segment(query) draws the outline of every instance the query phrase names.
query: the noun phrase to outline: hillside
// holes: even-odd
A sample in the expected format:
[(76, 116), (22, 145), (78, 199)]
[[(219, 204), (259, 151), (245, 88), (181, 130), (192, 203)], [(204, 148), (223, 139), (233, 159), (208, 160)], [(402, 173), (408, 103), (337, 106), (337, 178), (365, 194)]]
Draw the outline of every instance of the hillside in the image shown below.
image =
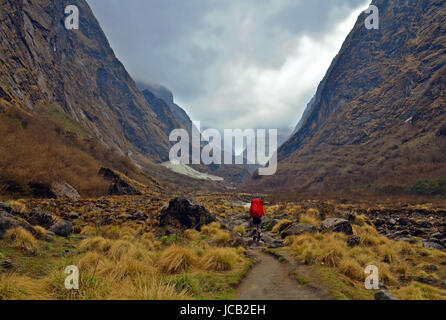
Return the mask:
[(406, 190), (423, 182), (427, 193), (436, 188), (445, 191), (444, 185), (437, 178), (446, 175), (445, 155), (446, 145), (446, 113), (445, 92), (446, 74), (445, 57), (446, 29), (444, 22), (446, 15), (446, 2), (439, 0), (416, 2), (375, 0), (374, 4), (380, 9), (380, 30), (367, 30), (364, 25), (366, 14), (362, 13), (318, 88), (314, 99), (309, 105), (302, 123), (298, 125), (297, 132), (278, 150), (279, 166), (278, 173), (272, 177), (264, 177), (256, 181), (256, 186), (270, 190), (297, 191), (337, 191), (358, 188), (379, 189), (386, 186), (388, 190)]
[(92, 12), (84, 0), (76, 1), (72, 3), (78, 6), (81, 13), (79, 30), (66, 30), (63, 23), (64, 4), (58, 1), (31, 0), (33, 1), (5, 1), (1, 8), (1, 33), (3, 39), (9, 39), (1, 43), (1, 71), (0, 69), (2, 109), (18, 108), (33, 113), (39, 106), (51, 104), (65, 113), (109, 147), (117, 149), (120, 153), (141, 152), (156, 161), (165, 161), (168, 156), (169, 144), (167, 138), (160, 129), (161, 125), (130, 76), (116, 57)]

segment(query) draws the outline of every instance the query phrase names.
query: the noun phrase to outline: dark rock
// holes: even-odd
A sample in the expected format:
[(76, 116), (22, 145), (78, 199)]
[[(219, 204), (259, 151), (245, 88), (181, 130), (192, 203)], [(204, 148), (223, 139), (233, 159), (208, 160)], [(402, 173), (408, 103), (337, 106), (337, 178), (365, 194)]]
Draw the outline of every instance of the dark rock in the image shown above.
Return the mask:
[(1, 267), (5, 269), (9, 269), (13, 268), (13, 264), (11, 260), (5, 260), (1, 262), (0, 265)]
[(373, 222), (375, 226), (375, 227), (379, 227), (385, 223), (384, 219), (380, 218), (378, 218), (373, 221)]
[(423, 247), (425, 248), (432, 249), (436, 249), (442, 251), (446, 250), (444, 249), (446, 248), (441, 245), (437, 243), (433, 242), (429, 242), (425, 241), (427, 242), (423, 242)]
[(68, 221), (62, 220), (51, 227), (49, 230), (55, 233), (56, 235), (64, 237), (68, 237), (72, 232), (72, 227), (73, 227), (72, 223)]
[(342, 232), (348, 235), (352, 235), (353, 233), (352, 227), (350, 223), (347, 220), (338, 218), (329, 218), (325, 220), (324, 220), (321, 225), (321, 230), (324, 231)]
[(74, 220), (79, 218), (79, 214), (75, 212), (72, 212), (69, 214), (69, 218)]
[(80, 200), (80, 196), (78, 192), (70, 185), (67, 182), (64, 181), (60, 182), (53, 182), (50, 187), (50, 190), (53, 196), (58, 199), (68, 199), (72, 201), (78, 201)]
[(395, 297), (395, 296), (386, 290), (381, 290), (375, 293), (375, 300), (399, 300), (399, 299)]
[(33, 212), (28, 216), (27, 220), (30, 224), (35, 225), (41, 226), (45, 228), (48, 228), (54, 224), (54, 218), (51, 214), (47, 213), (39, 212)]
[(145, 220), (147, 218), (145, 214), (141, 211), (136, 211), (129, 214), (131, 215), (131, 219), (134, 220)]
[(359, 246), (360, 244), (360, 240), (362, 239), (358, 236), (353, 236), (349, 238), (348, 237), (347, 244), (351, 247)]
[(209, 224), (216, 221), (215, 217), (209, 213), (209, 211), (203, 206), (190, 199), (180, 198), (176, 198), (170, 201), (168, 208), (163, 209), (159, 218), (159, 226), (169, 229), (175, 232), (190, 229), (200, 230), (202, 226)]
[(291, 224), (289, 227), (284, 230), (281, 234), (282, 239), (283, 239), (289, 236), (299, 235), (305, 233), (314, 233), (317, 231), (315, 227), (311, 225), (307, 224)]
[(108, 195), (140, 195), (140, 192), (139, 192), (132, 186), (121, 178), (122, 177), (110, 169), (106, 168), (101, 168), (98, 174), (100, 175), (106, 180), (111, 182), (111, 185), (108, 191)]
[(4, 234), (10, 229), (18, 228), (21, 227), (36, 236), (36, 232), (32, 226), (28, 223), (26, 221), (18, 220), (12, 217), (9, 217), (5, 215), (0, 215), (0, 239), (3, 238)]
[(277, 230), (279, 234), (286, 229), (290, 227), (293, 223), (294, 222), (284, 222), (286, 223), (282, 223), (278, 229), (279, 230)]
[(425, 277), (419, 277), (415, 278), (416, 281), (427, 284), (431, 285), (435, 285), (437, 282), (437, 280), (433, 278)]
[(12, 212), (12, 208), (8, 205), (4, 203), (0, 202), (0, 210), (3, 210), (7, 212), (7, 213), (11, 213)]
[(438, 270), (438, 267), (435, 265), (431, 264), (425, 267), (425, 271), (434, 272)]
[(443, 238), (443, 234), (438, 232), (433, 234), (432, 233), (431, 238), (435, 239), (440, 240)]

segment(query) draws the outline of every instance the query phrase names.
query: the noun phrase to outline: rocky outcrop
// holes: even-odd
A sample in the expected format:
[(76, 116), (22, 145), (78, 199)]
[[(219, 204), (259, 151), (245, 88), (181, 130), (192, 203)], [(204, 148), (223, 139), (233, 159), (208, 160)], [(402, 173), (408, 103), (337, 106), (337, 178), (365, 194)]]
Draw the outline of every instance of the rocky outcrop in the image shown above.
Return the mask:
[(314, 233), (317, 231), (315, 227), (311, 225), (307, 224), (292, 224), (284, 230), (281, 234), (281, 236), (283, 239), (289, 236), (299, 235), (305, 233)]
[(36, 233), (34, 229), (30, 224), (25, 221), (6, 212), (7, 211), (0, 210), (0, 240), (9, 229), (20, 228), (20, 227), (31, 233), (35, 235)]
[(50, 187), (50, 191), (53, 196), (57, 199), (68, 199), (72, 201), (78, 201), (80, 198), (80, 194), (70, 185), (67, 182), (63, 181), (61, 182), (53, 182)]
[(167, 232), (171, 233), (175, 233), (183, 231), (187, 229), (193, 229), (200, 230), (202, 226), (209, 224), (216, 221), (215, 217), (203, 206), (192, 199), (176, 198), (171, 200), (168, 207), (162, 210), (159, 220), (159, 226), (166, 229)]
[(111, 184), (108, 191), (108, 195), (140, 195), (140, 192), (136, 190), (133, 186), (124, 180), (120, 175), (116, 173), (112, 170), (107, 168), (101, 168), (98, 173), (107, 181), (111, 182)]
[(118, 150), (122, 154), (141, 153), (155, 161), (167, 161), (170, 145), (168, 138), (162, 130), (163, 126), (122, 64), (116, 57), (104, 33), (85, 0), (73, 0), (70, 4), (78, 6), (81, 16), (79, 30), (67, 30), (64, 25), (66, 3), (58, 0), (6, 0), (1, 3), (0, 18), (0, 38), (9, 40), (1, 42), (0, 49), (0, 108), (19, 108), (29, 113), (39, 113), (38, 106), (53, 105), (52, 110), (61, 114), (65, 114), (82, 128), (86, 134), (96, 138), (108, 147)]
[(68, 237), (72, 232), (73, 226), (71, 222), (63, 220), (58, 222), (49, 229), (49, 231), (54, 232), (54, 234), (59, 235), (57, 236)]
[(353, 233), (352, 227), (350, 223), (345, 219), (337, 218), (329, 218), (321, 222), (321, 230), (324, 231), (328, 231), (344, 233), (348, 235), (352, 235)]
[(389, 291), (385, 290), (381, 290), (375, 293), (375, 300), (399, 300), (392, 294)]

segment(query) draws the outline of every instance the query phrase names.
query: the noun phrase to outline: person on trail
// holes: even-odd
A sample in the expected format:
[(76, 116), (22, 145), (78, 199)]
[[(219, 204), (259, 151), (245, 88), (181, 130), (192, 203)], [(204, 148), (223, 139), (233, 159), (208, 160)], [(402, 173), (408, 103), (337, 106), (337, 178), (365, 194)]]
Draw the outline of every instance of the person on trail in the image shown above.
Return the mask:
[(264, 205), (261, 199), (253, 199), (251, 202), (251, 206), (249, 212), (251, 218), (253, 218), (254, 231), (253, 232), (253, 240), (256, 241), (260, 241), (261, 239), (261, 229), (262, 217), (265, 216), (265, 212)]

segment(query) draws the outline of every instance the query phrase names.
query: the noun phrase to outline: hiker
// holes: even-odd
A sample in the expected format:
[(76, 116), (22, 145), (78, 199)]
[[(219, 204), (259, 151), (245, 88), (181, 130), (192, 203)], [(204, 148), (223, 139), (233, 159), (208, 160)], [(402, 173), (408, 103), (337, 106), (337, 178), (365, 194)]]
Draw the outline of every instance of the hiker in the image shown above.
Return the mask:
[(264, 204), (263, 203), (261, 199), (253, 199), (251, 202), (251, 206), (249, 211), (251, 219), (252, 217), (253, 219), (254, 230), (253, 233), (253, 240), (256, 241), (260, 241), (261, 239), (261, 230), (262, 218), (265, 214)]

